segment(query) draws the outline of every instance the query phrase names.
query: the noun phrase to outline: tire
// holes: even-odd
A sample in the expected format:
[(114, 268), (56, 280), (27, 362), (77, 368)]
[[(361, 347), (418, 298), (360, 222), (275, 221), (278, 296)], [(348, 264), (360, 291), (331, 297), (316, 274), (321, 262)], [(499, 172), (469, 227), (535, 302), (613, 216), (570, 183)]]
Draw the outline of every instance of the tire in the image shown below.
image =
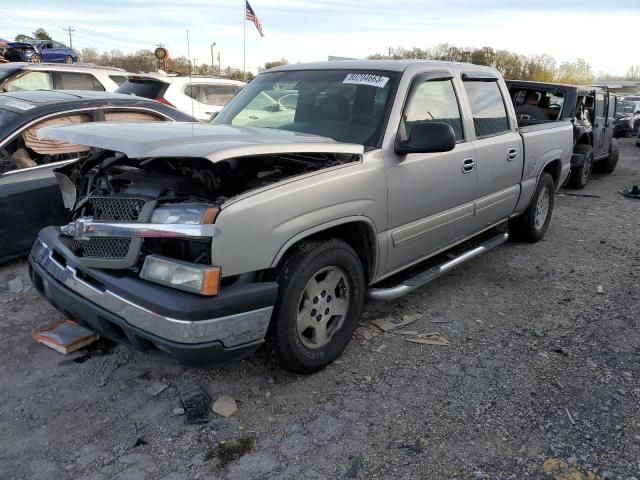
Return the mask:
[(34, 53), (31, 58), (31, 62), (34, 63), (41, 63), (41, 56), (38, 54), (36, 54)]
[(540, 177), (536, 190), (530, 204), (525, 211), (519, 216), (509, 220), (509, 231), (511, 239), (532, 243), (536, 242), (543, 238), (546, 232), (552, 216), (554, 203), (555, 185), (553, 179), (550, 174), (544, 172)]
[(579, 144), (574, 147), (574, 153), (584, 155), (585, 159), (581, 167), (576, 170), (572, 169), (567, 182), (567, 186), (572, 189), (581, 189), (585, 187), (587, 183), (593, 167), (593, 151), (590, 145)]
[(356, 253), (347, 243), (337, 239), (304, 242), (293, 250), (281, 263), (276, 273), (276, 280), (279, 285), (278, 297), (268, 334), (268, 339), (282, 368), (299, 374), (309, 374), (319, 371), (339, 356), (348, 344), (360, 319), (364, 303), (365, 281), (362, 265)]
[(618, 142), (614, 139), (612, 139), (609, 149), (609, 155), (606, 159), (599, 161), (595, 163), (593, 168), (595, 172), (599, 173), (608, 174), (612, 173), (615, 169), (617, 165), (619, 157), (619, 147)]
[(70, 56), (66, 56), (65, 59), (65, 63), (68, 64), (72, 64), (74, 63), (73, 59), (74, 58)]

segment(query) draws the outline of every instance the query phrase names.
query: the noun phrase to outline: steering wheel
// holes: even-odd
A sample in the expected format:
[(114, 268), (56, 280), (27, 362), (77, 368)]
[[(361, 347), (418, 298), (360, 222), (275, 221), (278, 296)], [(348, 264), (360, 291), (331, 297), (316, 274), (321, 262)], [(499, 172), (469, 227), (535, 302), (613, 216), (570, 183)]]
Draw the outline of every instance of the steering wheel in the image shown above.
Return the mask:
[(288, 98), (293, 97), (297, 98), (299, 95), (298, 93), (291, 93), (283, 96), (277, 101), (278, 107), (280, 110), (285, 109), (291, 110), (295, 109), (297, 104), (297, 99), (294, 104), (289, 104), (289, 105), (285, 102), (283, 102), (283, 100)]
[(374, 127), (376, 126), (376, 122), (374, 118), (368, 115), (360, 114), (356, 114), (348, 120), (347, 124), (353, 126), (365, 126)]
[(559, 110), (563, 107), (561, 105), (557, 104), (550, 104), (549, 107), (551, 109), (555, 109)]

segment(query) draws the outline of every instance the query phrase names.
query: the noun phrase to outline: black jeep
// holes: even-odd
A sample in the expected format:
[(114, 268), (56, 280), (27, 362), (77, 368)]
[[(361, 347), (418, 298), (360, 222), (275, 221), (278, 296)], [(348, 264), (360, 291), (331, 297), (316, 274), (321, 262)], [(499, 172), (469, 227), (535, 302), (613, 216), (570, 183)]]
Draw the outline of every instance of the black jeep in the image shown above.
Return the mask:
[(619, 153), (617, 141), (613, 137), (616, 106), (616, 96), (605, 90), (593, 87), (581, 87), (569, 85), (524, 81), (506, 81), (514, 104), (519, 126), (535, 125), (548, 122), (569, 121), (573, 123), (574, 137), (574, 147), (571, 162), (571, 173), (567, 181), (567, 187), (578, 189), (585, 187), (592, 170), (601, 173), (612, 173), (618, 162)]

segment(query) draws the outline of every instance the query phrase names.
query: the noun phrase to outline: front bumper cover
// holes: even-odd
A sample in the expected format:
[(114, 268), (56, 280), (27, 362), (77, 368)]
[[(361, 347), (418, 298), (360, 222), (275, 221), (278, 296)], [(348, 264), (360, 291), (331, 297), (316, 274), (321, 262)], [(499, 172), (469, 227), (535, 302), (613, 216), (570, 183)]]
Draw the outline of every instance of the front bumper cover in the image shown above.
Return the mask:
[[(29, 260), (33, 283), (49, 302), (66, 315), (113, 340), (146, 350), (153, 347), (171, 354), (185, 363), (217, 364), (227, 351), (232, 359), (237, 357), (237, 351), (247, 349), (249, 354), (262, 343), (266, 334), (277, 295), (276, 282), (252, 283), (225, 287), (218, 297), (210, 298), (179, 291), (125, 275), (120, 272), (109, 272), (84, 268), (59, 239), (59, 230), (48, 226), (40, 234), (32, 250)], [(210, 352), (211, 358), (194, 362), (190, 352)], [(116, 328), (106, 328), (113, 324)]]

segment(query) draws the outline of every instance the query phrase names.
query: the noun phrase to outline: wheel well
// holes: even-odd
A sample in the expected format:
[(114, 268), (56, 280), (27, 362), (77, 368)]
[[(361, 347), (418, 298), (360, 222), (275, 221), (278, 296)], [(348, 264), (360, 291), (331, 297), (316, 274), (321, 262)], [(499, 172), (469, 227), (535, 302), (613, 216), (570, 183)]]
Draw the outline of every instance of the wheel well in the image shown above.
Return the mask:
[(558, 182), (560, 181), (562, 164), (560, 160), (555, 160), (548, 163), (544, 168), (542, 172), (548, 173), (552, 176), (555, 186), (558, 186)]
[(338, 225), (302, 238), (294, 244), (290, 246), (282, 257), (283, 259), (291, 250), (291, 249), (302, 242), (321, 239), (336, 238), (340, 239), (351, 246), (358, 256), (362, 264), (365, 277), (369, 283), (371, 280), (375, 270), (376, 250), (376, 241), (375, 234), (370, 225), (363, 221), (356, 221)]

